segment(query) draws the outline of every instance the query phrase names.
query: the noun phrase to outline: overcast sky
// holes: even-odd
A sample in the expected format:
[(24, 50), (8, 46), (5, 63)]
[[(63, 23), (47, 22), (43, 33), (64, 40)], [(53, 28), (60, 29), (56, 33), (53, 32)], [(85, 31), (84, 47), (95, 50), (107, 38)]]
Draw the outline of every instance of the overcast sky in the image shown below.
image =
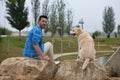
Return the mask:
[(92, 32), (98, 30), (103, 31), (102, 29), (103, 13), (105, 7), (108, 6), (112, 6), (114, 10), (115, 16), (116, 27), (119, 23), (120, 25), (120, 0), (66, 0), (69, 4), (70, 7), (73, 8), (74, 16), (74, 24), (78, 24), (79, 20), (81, 20), (82, 17), (84, 21), (84, 29), (87, 31)]
[[(83, 24), (84, 30), (85, 30), (89, 32), (93, 32), (97, 30), (102, 31), (103, 31), (102, 29), (103, 13), (105, 7), (108, 6), (112, 6), (114, 10), (115, 15), (116, 29), (119, 23), (120, 25), (120, 0), (65, 0), (65, 3), (67, 3), (67, 7), (72, 9), (73, 10), (74, 18), (73, 25), (78, 25), (78, 23), (81, 19), (82, 17), (84, 21), (84, 26)], [(4, 20), (3, 16), (4, 14), (2, 10), (4, 9), (2, 8), (1, 7), (1, 3), (0, 6), (0, 18), (1, 16), (0, 25), (4, 25), (9, 27), (6, 28), (8, 28), (15, 31), (15, 29), (13, 29), (8, 25), (6, 20)], [(27, 0), (27, 7), (30, 3), (30, 0)], [(3, 23), (3, 22), (7, 24), (2, 24), (1, 23)], [(50, 0), (51, 2), (54, 0)], [(43, 0), (40, 1), (43, 2)], [(29, 18), (30, 20), (30, 15)], [(25, 28), (24, 30), (26, 30)], [(81, 27), (81, 24), (80, 25)]]

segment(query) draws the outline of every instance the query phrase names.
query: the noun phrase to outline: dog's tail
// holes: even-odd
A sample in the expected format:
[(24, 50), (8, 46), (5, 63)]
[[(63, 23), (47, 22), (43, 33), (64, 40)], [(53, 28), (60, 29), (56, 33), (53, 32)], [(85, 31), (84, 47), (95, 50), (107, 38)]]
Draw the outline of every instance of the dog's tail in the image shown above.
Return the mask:
[(83, 70), (87, 69), (86, 68), (89, 63), (90, 59), (88, 58), (86, 59), (85, 60), (83, 64), (82, 69)]

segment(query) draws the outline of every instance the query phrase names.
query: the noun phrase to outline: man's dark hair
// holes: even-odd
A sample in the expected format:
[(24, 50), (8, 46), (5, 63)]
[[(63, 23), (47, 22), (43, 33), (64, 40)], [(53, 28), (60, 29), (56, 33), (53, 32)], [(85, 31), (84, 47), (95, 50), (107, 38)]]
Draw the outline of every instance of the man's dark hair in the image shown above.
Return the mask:
[(38, 20), (39, 21), (42, 19), (40, 18), (44, 18), (48, 19), (48, 17), (44, 15), (41, 15)]

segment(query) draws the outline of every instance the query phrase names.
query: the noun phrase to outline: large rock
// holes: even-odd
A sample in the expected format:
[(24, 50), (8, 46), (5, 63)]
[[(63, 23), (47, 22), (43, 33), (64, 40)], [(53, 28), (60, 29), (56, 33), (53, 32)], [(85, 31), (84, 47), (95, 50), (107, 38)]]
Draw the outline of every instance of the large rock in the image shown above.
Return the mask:
[(13, 58), (9, 58), (3, 61), (0, 66), (0, 80), (51, 80), (51, 77), (53, 77), (54, 70), (55, 68), (55, 64), (51, 62), (49, 62), (42, 60), (38, 60), (30, 58), (20, 57), (15, 57)]
[(107, 76), (106, 71), (103, 65), (96, 61), (91, 61), (88, 65), (87, 67), (83, 72), (81, 68), (82, 66), (84, 61), (68, 60), (64, 61), (63, 60), (60, 64), (56, 65), (52, 62), (48, 62), (43, 60), (38, 60), (30, 58), (20, 57), (16, 57), (12, 58), (9, 58), (3, 61), (0, 65), (0, 80), (53, 80), (50, 78), (54, 78), (54, 80), (109, 80)]
[(120, 77), (120, 46), (116, 51), (109, 59), (105, 64), (107, 71), (108, 74), (111, 78), (111, 76), (114, 77)]
[(55, 80), (109, 80), (107, 76), (106, 71), (103, 65), (96, 61), (91, 61), (88, 65), (87, 67), (83, 72), (81, 68), (83, 64), (83, 61), (77, 61), (73, 60), (69, 61), (71, 60), (67, 61), (68, 60), (61, 62), (60, 67), (56, 73), (54, 79)]
[(110, 80), (120, 80), (120, 78), (118, 77), (111, 77)]

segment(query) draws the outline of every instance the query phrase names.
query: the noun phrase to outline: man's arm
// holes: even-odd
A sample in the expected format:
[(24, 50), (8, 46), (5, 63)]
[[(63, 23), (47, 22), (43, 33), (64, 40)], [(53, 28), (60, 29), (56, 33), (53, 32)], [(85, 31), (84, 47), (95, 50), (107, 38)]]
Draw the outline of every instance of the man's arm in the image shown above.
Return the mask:
[(38, 54), (39, 54), (42, 59), (49, 61), (51, 61), (51, 59), (49, 57), (42, 53), (42, 51), (40, 49), (38, 44), (37, 43), (33, 43), (33, 46)]

